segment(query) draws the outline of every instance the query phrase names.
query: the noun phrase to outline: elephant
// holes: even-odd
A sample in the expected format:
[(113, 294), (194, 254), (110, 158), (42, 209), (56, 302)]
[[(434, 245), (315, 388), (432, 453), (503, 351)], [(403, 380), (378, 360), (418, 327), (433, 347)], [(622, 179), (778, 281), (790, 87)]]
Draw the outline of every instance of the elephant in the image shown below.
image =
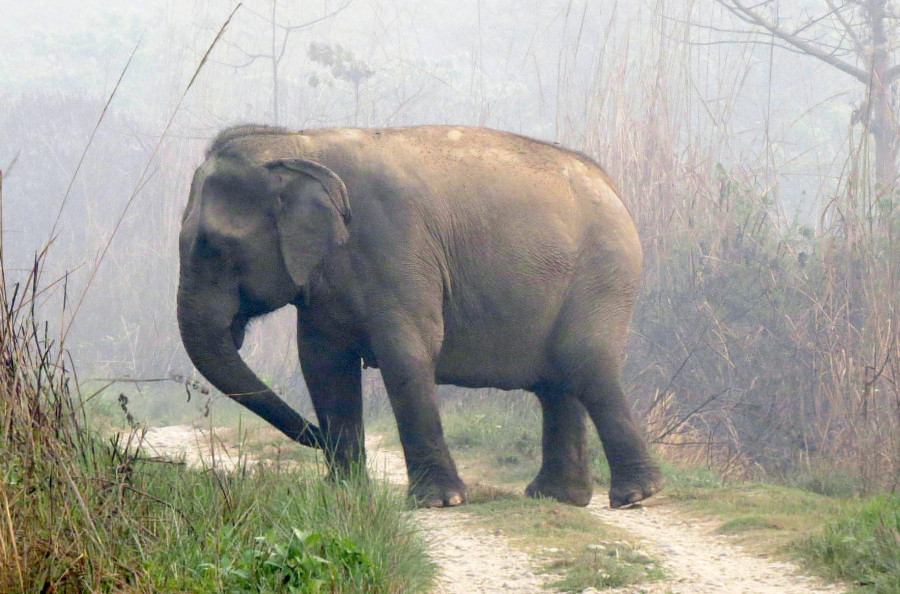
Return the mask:
[[(338, 128), (297, 131), (261, 125), (242, 125), (219, 132), (194, 175), (179, 237), (180, 269), (176, 312), (182, 341), (194, 366), (211, 384), (302, 445), (323, 449), (332, 475), (365, 464), (361, 367), (379, 367), (397, 425), (407, 466), (410, 498), (421, 507), (455, 506), (466, 502), (467, 491), (448, 449), (440, 422), (436, 384), (528, 390), (538, 397), (542, 412), (542, 464), (525, 493), (584, 507), (593, 496), (585, 422), (588, 415), (599, 434), (611, 470), (610, 505), (617, 508), (643, 500), (662, 489), (664, 478), (633, 418), (620, 381), (623, 351), (642, 273), (642, 247), (633, 221), (607, 174), (588, 157), (552, 144), (487, 128), (432, 126), (373, 129)], [(319, 426), (300, 416), (254, 374), (239, 355), (248, 321), (290, 304), (296, 308), (298, 356)]]

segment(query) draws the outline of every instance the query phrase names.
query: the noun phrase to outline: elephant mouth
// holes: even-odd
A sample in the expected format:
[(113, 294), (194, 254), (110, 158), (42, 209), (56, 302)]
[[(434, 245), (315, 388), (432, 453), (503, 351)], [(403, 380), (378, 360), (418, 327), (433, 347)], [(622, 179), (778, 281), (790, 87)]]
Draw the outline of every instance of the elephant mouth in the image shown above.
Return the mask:
[(247, 326), (249, 322), (249, 318), (239, 314), (233, 320), (230, 326), (230, 330), (233, 343), (236, 349), (240, 350), (243, 344), (245, 338)]
[(262, 301), (254, 298), (241, 289), (239, 292), (240, 296), (240, 306), (230, 325), (230, 331), (233, 343), (236, 349), (240, 350), (245, 339), (247, 328), (251, 321), (259, 317), (272, 312), (274, 309), (266, 304)]

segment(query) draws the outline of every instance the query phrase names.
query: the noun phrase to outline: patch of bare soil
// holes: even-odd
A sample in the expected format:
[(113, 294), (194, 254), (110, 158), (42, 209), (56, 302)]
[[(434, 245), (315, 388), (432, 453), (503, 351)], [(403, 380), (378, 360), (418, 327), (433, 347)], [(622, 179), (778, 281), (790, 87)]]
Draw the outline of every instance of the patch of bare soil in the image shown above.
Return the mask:
[[(421, 509), (414, 512), (416, 519), (427, 535), (432, 559), (439, 565), (441, 572), (437, 593), (450, 594), (528, 592), (545, 592), (549, 576), (536, 574), (534, 561), (528, 554), (515, 550), (503, 536), (477, 527), (477, 519), (461, 510)], [(377, 435), (367, 438), (368, 454), (376, 475), (405, 488), (407, 484), (407, 475), (404, 459), (400, 453), (380, 448), (382, 437)]]
[(664, 497), (648, 500), (646, 505), (625, 509), (613, 510), (608, 507), (606, 492), (594, 496), (588, 509), (605, 523), (619, 527), (632, 534), (641, 548), (659, 559), (669, 579), (663, 582), (616, 590), (614, 592), (634, 592), (688, 594), (710, 594), (714, 593), (759, 594), (839, 593), (845, 590), (802, 574), (794, 564), (758, 557), (729, 542), (729, 538), (715, 533), (718, 522), (697, 520), (668, 507)]
[(182, 461), (191, 467), (212, 466), (225, 470), (232, 470), (238, 465), (237, 445), (224, 443), (221, 437), (221, 432), (213, 430), (212, 435), (209, 430), (186, 425), (174, 425), (147, 429), (142, 442), (142, 448), (146, 454), (176, 461)]
[[(632, 592), (688, 594), (787, 594), (844, 592), (839, 586), (827, 585), (804, 575), (792, 564), (758, 557), (729, 542), (729, 537), (715, 534), (717, 523), (692, 518), (668, 506), (664, 497), (649, 500), (646, 505), (622, 510), (610, 510), (606, 492), (595, 495), (588, 509), (606, 523), (621, 528), (633, 535), (630, 543), (658, 558), (670, 579), (606, 592)], [(445, 594), (469, 593), (546, 592), (551, 576), (538, 573), (537, 560), (515, 548), (506, 537), (479, 527), (477, 519), (461, 510), (416, 510), (415, 516), (429, 539), (431, 556), (439, 565), (442, 573), (437, 592)], [(198, 465), (202, 464), (233, 467), (238, 457), (228, 455), (229, 447), (222, 448), (219, 439), (211, 450), (209, 432), (188, 426), (172, 426), (147, 430), (145, 445), (149, 453)], [(405, 487), (407, 480), (404, 462), (401, 453), (381, 447), (382, 436), (374, 435), (367, 440), (370, 462), (376, 476)]]

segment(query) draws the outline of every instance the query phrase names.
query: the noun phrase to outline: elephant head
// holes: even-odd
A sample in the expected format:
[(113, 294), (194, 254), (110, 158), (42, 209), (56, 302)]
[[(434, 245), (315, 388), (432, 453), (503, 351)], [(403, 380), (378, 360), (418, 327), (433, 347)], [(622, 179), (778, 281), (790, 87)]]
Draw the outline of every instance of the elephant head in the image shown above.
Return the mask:
[(290, 408), (253, 373), (238, 354), (250, 319), (278, 309), (302, 296), (313, 270), (329, 252), (347, 242), (350, 207), (345, 183), (326, 166), (304, 159), (253, 160), (240, 155), (212, 154), (195, 173), (179, 239), (181, 265), (177, 307), (177, 316), (183, 343), (195, 367), (216, 387), (304, 446), (324, 447), (325, 442), (320, 430)]

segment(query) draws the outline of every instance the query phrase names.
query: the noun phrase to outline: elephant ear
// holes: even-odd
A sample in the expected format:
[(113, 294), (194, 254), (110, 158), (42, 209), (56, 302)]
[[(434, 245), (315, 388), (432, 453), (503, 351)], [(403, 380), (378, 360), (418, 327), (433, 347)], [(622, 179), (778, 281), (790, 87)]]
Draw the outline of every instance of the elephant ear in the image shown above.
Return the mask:
[(289, 274), (297, 286), (306, 286), (311, 271), (324, 257), (328, 252), (345, 243), (349, 235), (346, 226), (351, 217), (348, 193), (344, 183), (333, 171), (321, 164), (300, 159), (270, 161), (265, 166), (269, 173), (273, 190), (280, 197), (280, 205), (276, 215), (277, 225), (283, 258)]

